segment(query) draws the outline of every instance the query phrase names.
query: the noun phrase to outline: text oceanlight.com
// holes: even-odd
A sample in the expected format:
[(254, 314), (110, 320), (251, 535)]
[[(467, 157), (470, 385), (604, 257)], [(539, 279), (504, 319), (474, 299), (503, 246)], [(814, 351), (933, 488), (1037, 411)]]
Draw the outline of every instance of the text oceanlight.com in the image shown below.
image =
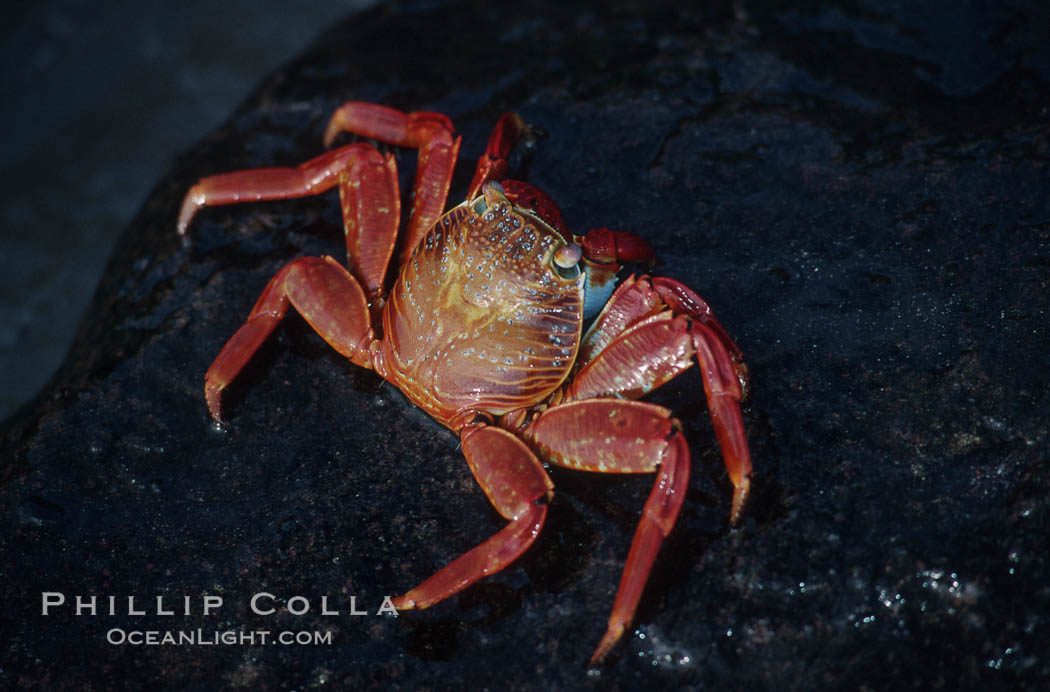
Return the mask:
[(283, 645), (332, 645), (332, 632), (304, 631), (282, 631), (275, 633), (266, 630), (246, 631), (206, 631), (201, 629), (185, 631), (127, 630), (120, 628), (112, 628), (106, 634), (106, 641), (112, 645), (155, 646), (173, 645), (178, 646), (220, 646), (224, 645), (263, 646), (274, 644)]

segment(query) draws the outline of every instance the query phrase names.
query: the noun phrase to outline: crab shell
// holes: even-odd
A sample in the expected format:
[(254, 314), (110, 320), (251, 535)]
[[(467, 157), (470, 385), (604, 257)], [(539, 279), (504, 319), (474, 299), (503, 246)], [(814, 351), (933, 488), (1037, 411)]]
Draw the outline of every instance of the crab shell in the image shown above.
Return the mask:
[(482, 412), (496, 416), (538, 404), (558, 389), (568, 376), (580, 346), (587, 275), (576, 267), (565, 269), (555, 262), (556, 253), (569, 245), (561, 235), (532, 212), (513, 206), (497, 184), (489, 184), (477, 199), (457, 206), (442, 217), (425, 236), (395, 281), (382, 314), (383, 337), (372, 357), (376, 371), (403, 391), (411, 400), (449, 428), (471, 412)]

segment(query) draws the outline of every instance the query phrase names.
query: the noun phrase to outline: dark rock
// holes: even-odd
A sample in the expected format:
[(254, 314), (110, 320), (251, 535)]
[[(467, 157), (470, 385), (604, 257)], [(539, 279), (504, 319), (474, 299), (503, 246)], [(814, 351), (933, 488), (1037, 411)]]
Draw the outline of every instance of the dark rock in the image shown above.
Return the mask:
[[(1018, 4), (883, 10), (882, 5), (735, 3), (683, 11), (673, 3), (621, 3), (601, 12), (525, 2), (509, 10), (465, 3), (413, 4), (355, 15), (266, 82), (226, 126), (176, 163), (121, 239), (67, 363), (37, 399), (4, 424), (2, 477), (3, 683), (53, 689), (168, 683), (179, 688), (346, 686), (500, 688), (642, 687), (1015, 689), (1050, 679), (1048, 384), (1046, 308), (1050, 294), (1050, 62), (1047, 10)], [(618, 226), (645, 234), (666, 261), (657, 270), (684, 280), (708, 299), (749, 357), (753, 394), (746, 416), (756, 467), (755, 493), (739, 530), (727, 528), (729, 493), (694, 372), (657, 394), (686, 424), (695, 466), (687, 504), (654, 572), (633, 629), (595, 678), (584, 666), (605, 625), (621, 567), (650, 479), (595, 478), (554, 470), (559, 488), (544, 535), (518, 564), (428, 611), (399, 618), (348, 615), (351, 599), (370, 612), (497, 530), (502, 523), (477, 490), (453, 438), (376, 378), (339, 358), (298, 319), (290, 317), (227, 397), (228, 431), (209, 425), (200, 376), (278, 267), (294, 256), (341, 253), (336, 198), (205, 210), (181, 244), (173, 229), (181, 195), (201, 175), (248, 167), (297, 163), (317, 153), (327, 116), (348, 97), (450, 114), (465, 139), (453, 193), (460, 196), (498, 114), (512, 108), (547, 132), (525, 173), (561, 203), (571, 227)], [(137, 646), (106, 643), (110, 629), (331, 631), (330, 646)], [(257, 592), (310, 599), (309, 614), (253, 616), (247, 602)], [(42, 616), (41, 592), (99, 598), (99, 614), (76, 616), (70, 604)], [(127, 616), (127, 595), (154, 613), (158, 595), (177, 615)], [(200, 612), (207, 594), (225, 599), (217, 614)], [(105, 615), (110, 594), (118, 598), (118, 615)], [(322, 615), (321, 596), (343, 615)], [(413, 153), (399, 158), (410, 176)]]

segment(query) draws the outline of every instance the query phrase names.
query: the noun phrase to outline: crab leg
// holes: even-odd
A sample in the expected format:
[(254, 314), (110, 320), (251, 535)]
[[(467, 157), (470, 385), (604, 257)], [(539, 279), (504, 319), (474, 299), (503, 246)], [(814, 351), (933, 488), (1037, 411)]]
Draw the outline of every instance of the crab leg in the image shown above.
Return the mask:
[(569, 242), (574, 240), (563, 219), (560, 209), (547, 193), (527, 182), (505, 179), (510, 171), (508, 160), (514, 148), (520, 144), (531, 147), (537, 136), (537, 131), (532, 128), (516, 113), (508, 112), (502, 115), (490, 135), (486, 150), (479, 158), (472, 181), (468, 189), (467, 200), (473, 200), (480, 194), (483, 184), (490, 181), (501, 183), (507, 197), (515, 206), (532, 210)]
[(485, 153), (479, 158), (473, 179), (468, 190), (467, 199), (472, 200), (477, 196), (482, 185), (488, 181), (500, 182), (507, 176), (509, 165), (507, 159), (515, 146), (524, 134), (530, 131), (522, 118), (515, 113), (507, 112), (499, 119), (490, 136)]
[(329, 147), (340, 132), (346, 131), (401, 147), (419, 148), (418, 163), (413, 190), (413, 202), (399, 263), (404, 264), (425, 234), (443, 213), (460, 144), (460, 137), (454, 137), (454, 130), (451, 120), (442, 114), (429, 112), (404, 113), (395, 109), (375, 104), (359, 102), (347, 102), (336, 110), (326, 128), (323, 142)]
[(743, 354), (728, 332), (715, 317), (711, 308), (702, 298), (685, 285), (674, 279), (658, 276), (651, 278), (652, 283), (662, 299), (679, 314), (689, 315), (708, 327), (713, 331), (733, 361), (741, 380), (746, 384), (746, 368), (743, 363)]
[(503, 429), (476, 424), (466, 427), (461, 435), (462, 448), (474, 476), (495, 508), (510, 524), (486, 541), (458, 558), (416, 587), (393, 601), (397, 609), (423, 609), (458, 592), (483, 577), (502, 570), (524, 552), (538, 535), (546, 517), (548, 501), (552, 495), (553, 484), (536, 457), (520, 439)]
[[(694, 357), (699, 366), (712, 423), (734, 490), (730, 520), (734, 525), (739, 519), (750, 490), (751, 461), (740, 406), (745, 393), (746, 371), (735, 344), (728, 337), (702, 301), (683, 285), (671, 279), (631, 279), (618, 289), (586, 338), (585, 355), (587, 359), (566, 392), (566, 400), (606, 397), (638, 398), (691, 367)], [(687, 313), (676, 315), (682, 306), (691, 306)], [(665, 294), (676, 302), (668, 307)]]
[(679, 281), (665, 277), (630, 276), (619, 285), (585, 336), (578, 362), (582, 365), (590, 361), (611, 341), (627, 328), (660, 311), (669, 308), (695, 319), (708, 326), (715, 332), (738, 369), (738, 373), (746, 386), (746, 369), (741, 351), (714, 315), (707, 303), (694, 292)]
[(265, 288), (246, 321), (228, 341), (205, 374), (205, 392), (209, 412), (215, 421), (221, 421), (221, 391), (230, 383), (284, 316), (289, 305), (293, 306), (322, 337), (341, 354), (362, 367), (371, 367), (371, 358), (368, 347), (373, 335), (369, 320), (368, 306), (362, 286), (337, 261), (327, 257), (300, 257), (285, 265)]
[(318, 194), (329, 190), (338, 183), (339, 175), (347, 169), (353, 159), (364, 154), (370, 146), (357, 143), (329, 151), (294, 168), (263, 168), (238, 171), (211, 176), (201, 179), (187, 193), (182, 204), (177, 224), (178, 234), (184, 234), (196, 213), (203, 207), (244, 202), (295, 198)]
[(288, 199), (320, 194), (338, 185), (340, 189), (349, 267), (363, 281), (370, 300), (378, 296), (396, 240), (400, 210), (396, 165), (392, 156), (385, 157), (368, 144), (356, 143), (329, 151), (294, 168), (266, 168), (232, 172), (203, 178), (188, 191), (181, 208), (177, 225), (178, 233), (184, 234), (197, 211), (204, 207), (250, 201)]
[(599, 663), (620, 638), (632, 620), (659, 548), (673, 528), (687, 491), (690, 467), (690, 455), (678, 422), (667, 409), (644, 402), (597, 399), (565, 403), (551, 407), (535, 418), (523, 433), (545, 460), (563, 467), (606, 473), (640, 473), (657, 471), (657, 477), (646, 503), (627, 558), (606, 632), (591, 658), (591, 665)]
[(370, 304), (375, 306), (377, 298), (384, 293), (384, 281), (397, 238), (400, 215), (400, 194), (395, 160), (391, 154), (380, 158), (377, 152), (369, 147), (371, 154), (366, 158), (358, 158), (354, 160), (348, 173), (340, 178), (340, 194), (348, 261), (351, 273), (362, 280)]

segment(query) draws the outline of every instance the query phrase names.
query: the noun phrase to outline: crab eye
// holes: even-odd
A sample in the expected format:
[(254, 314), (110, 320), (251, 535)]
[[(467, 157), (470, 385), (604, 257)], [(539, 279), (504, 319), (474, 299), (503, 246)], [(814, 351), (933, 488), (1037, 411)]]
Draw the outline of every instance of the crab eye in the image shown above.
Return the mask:
[(577, 243), (569, 243), (555, 250), (552, 258), (555, 268), (561, 277), (568, 279), (573, 279), (580, 275), (580, 270), (578, 264), (582, 257), (582, 249)]
[(580, 260), (582, 256), (582, 249), (577, 243), (570, 243), (557, 249), (554, 254), (553, 259), (555, 264), (562, 269), (569, 269), (575, 266)]

